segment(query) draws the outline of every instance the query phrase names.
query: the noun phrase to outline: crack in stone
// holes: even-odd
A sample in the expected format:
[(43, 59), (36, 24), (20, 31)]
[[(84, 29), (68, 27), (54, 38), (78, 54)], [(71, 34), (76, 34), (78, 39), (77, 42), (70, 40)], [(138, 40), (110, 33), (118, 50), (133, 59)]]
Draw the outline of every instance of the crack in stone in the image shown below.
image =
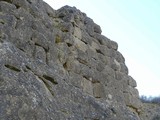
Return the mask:
[(14, 66), (7, 64), (6, 63), (5, 67), (13, 71), (20, 72), (21, 70)]

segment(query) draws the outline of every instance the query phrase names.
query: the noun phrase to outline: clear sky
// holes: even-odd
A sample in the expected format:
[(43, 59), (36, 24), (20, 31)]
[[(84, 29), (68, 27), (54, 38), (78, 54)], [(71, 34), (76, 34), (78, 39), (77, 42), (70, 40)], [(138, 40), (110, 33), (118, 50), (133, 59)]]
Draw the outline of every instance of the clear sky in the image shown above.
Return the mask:
[(74, 6), (87, 14), (91, 18), (95, 21), (94, 22), (100, 25), (102, 29), (102, 34), (111, 39), (117, 42), (119, 46), (118, 50), (122, 53), (126, 60), (127, 67), (129, 68), (129, 73), (137, 82), (140, 95), (153, 96), (160, 96), (160, 76), (159, 72), (160, 66), (160, 12), (160, 0), (44, 0), (55, 9), (58, 9), (63, 6), (66, 5)]

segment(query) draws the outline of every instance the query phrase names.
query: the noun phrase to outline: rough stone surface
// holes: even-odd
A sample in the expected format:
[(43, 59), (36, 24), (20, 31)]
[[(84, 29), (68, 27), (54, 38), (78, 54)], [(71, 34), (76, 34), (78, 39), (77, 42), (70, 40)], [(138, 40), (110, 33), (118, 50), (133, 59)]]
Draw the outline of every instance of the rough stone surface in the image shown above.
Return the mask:
[[(85, 13), (82, 12), (74, 7), (65, 6), (58, 10), (53, 10), (51, 7), (41, 0), (1, 0), (0, 3), (0, 80), (0, 120), (141, 120), (150, 120), (155, 116), (148, 118), (147, 115), (148, 106), (144, 108), (139, 98), (136, 82), (132, 77), (128, 75), (128, 69), (125, 64), (125, 60), (121, 53), (117, 50), (119, 45), (115, 42), (110, 40), (101, 34), (101, 29), (99, 25), (95, 24), (93, 20), (87, 17)], [(156, 111), (158, 111), (159, 107), (156, 107)]]

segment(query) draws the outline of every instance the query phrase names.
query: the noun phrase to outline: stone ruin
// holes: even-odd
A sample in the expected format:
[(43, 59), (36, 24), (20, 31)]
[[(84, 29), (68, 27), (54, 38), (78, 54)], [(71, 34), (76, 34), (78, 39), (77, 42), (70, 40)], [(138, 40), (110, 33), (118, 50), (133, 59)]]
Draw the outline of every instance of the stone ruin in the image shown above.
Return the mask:
[(49, 5), (41, 0), (0, 0), (0, 120), (149, 120), (159, 113), (160, 108), (156, 106), (154, 108), (154, 112), (149, 112), (146, 110), (150, 110), (148, 106), (143, 104), (139, 99), (136, 81), (132, 77), (128, 75), (128, 69), (125, 64), (125, 60), (122, 54), (118, 50), (118, 44), (101, 34), (101, 28), (90, 18), (84, 13), (74, 7), (65, 6), (57, 10), (52, 9)]

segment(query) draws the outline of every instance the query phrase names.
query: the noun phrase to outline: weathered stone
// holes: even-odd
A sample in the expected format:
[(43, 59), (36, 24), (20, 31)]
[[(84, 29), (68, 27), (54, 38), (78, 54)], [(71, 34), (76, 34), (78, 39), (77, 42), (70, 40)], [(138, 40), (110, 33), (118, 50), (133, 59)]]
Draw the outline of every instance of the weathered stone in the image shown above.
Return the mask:
[(135, 80), (130, 76), (129, 79), (129, 83), (128, 84), (133, 87), (137, 87), (137, 84)]
[(87, 45), (83, 42), (77, 38), (74, 38), (76, 48), (82, 50), (80, 51), (86, 52), (87, 48)]
[(77, 58), (78, 62), (87, 66), (89, 66), (89, 62), (88, 64), (89, 61), (87, 55), (87, 53), (81, 50), (77, 49)]
[(108, 94), (108, 98), (111, 100), (112, 99), (112, 95), (110, 94)]
[(12, 14), (15, 13), (12, 11), (16, 10), (16, 6), (14, 4), (10, 4), (10, 2), (3, 1), (1, 0), (0, 3), (0, 12)]
[(42, 47), (36, 46), (35, 51), (35, 59), (36, 59), (44, 63), (46, 63), (46, 52), (45, 51)]
[(51, 8), (47, 3), (43, 2), (44, 8), (49, 17), (53, 17), (52, 18), (56, 17), (56, 11)]
[(121, 70), (121, 66), (119, 62), (118, 63), (116, 59), (114, 59), (113, 64), (112, 62), (111, 68), (115, 70), (116, 71), (120, 71)]
[[(84, 81), (82, 76), (73, 72), (69, 72), (69, 81), (72, 85), (81, 89), (82, 89), (83, 85), (81, 85), (86, 83), (83, 83)], [(89, 88), (88, 87), (88, 89), (89, 89)], [(90, 93), (90, 92), (89, 91), (89, 93)]]
[(98, 60), (98, 56), (95, 51), (91, 48), (89, 47), (86, 52), (87, 53), (87, 57), (90, 59)]
[(111, 48), (115, 50), (119, 49), (118, 48), (118, 44), (114, 41), (109, 42), (111, 43)]
[(103, 62), (104, 64), (109, 65), (110, 65), (110, 57), (102, 55), (103, 54), (98, 53), (98, 56), (99, 60)]
[(59, 23), (57, 27), (59, 27), (59, 29), (63, 32), (68, 32), (73, 33), (73, 27), (71, 23), (70, 23), (63, 22)]
[(91, 46), (91, 47), (94, 51), (99, 50), (100, 50), (100, 48), (98, 44), (96, 42), (92, 41)]
[(120, 66), (121, 64), (121, 70), (119, 70), (123, 73), (128, 74), (128, 69), (126, 65), (121, 63)]
[(86, 33), (87, 32), (83, 30), (82, 33), (82, 41), (86, 43), (87, 44), (91, 45), (91, 44), (93, 40), (91, 39), (95, 39), (91, 37)]
[(93, 83), (93, 94), (95, 98), (104, 98), (105, 96), (104, 90), (102, 85), (99, 83)]
[[(143, 104), (140, 102), (138, 90), (135, 87), (137, 86), (135, 80), (130, 76), (128, 76), (128, 69), (125, 64), (125, 60), (121, 53), (117, 51), (118, 47), (117, 43), (100, 34), (102, 33), (101, 29), (99, 25), (95, 24), (93, 20), (87, 17), (87, 15), (74, 7), (64, 6), (58, 10), (54, 10), (41, 0), (4, 0), (0, 2), (0, 82), (0, 119), (5, 120), (13, 119), (14, 120), (65, 120), (84, 120), (82, 119), (91, 120), (139, 120), (139, 116), (143, 120), (147, 120), (146, 113), (152, 116), (149, 118), (154, 118), (157, 113), (152, 115), (148, 112), (141, 113), (144, 110), (148, 110), (148, 108), (143, 108)], [(157, 106), (155, 110), (159, 110)]]
[(122, 80), (124, 76), (124, 73), (120, 72), (121, 71), (116, 71), (115, 74), (115, 78), (118, 80)]
[(100, 44), (103, 45), (107, 46), (108, 48), (112, 48), (111, 45), (111, 41), (106, 37), (102, 35), (98, 34), (94, 34), (94, 38), (97, 39)]
[(82, 38), (82, 36), (81, 29), (77, 27), (75, 27), (74, 30), (74, 36), (81, 40)]
[(139, 98), (134, 97), (131, 95), (129, 94), (131, 93), (124, 93), (125, 102), (127, 106), (133, 107), (133, 108), (138, 110), (141, 106), (141, 101), (140, 103)]
[(111, 51), (107, 46), (101, 45), (100, 44), (100, 49), (96, 51), (99, 53), (105, 56), (112, 57), (112, 55)]
[(67, 60), (68, 56), (67, 56), (70, 52), (69, 48), (68, 47), (65, 43), (59, 43), (57, 47), (58, 58), (61, 63), (64, 64)]
[(105, 64), (100, 61), (99, 61), (96, 66), (96, 69), (101, 72), (101, 70), (102, 72), (105, 67)]
[(93, 96), (93, 89), (92, 82), (84, 78), (83, 77), (83, 81), (82, 84), (84, 92), (85, 92)]
[(119, 51), (115, 51), (115, 58), (118, 62), (123, 63), (125, 62), (125, 60), (123, 56)]
[(104, 71), (103, 69), (103, 73), (104, 73), (111, 76), (115, 77), (115, 71), (113, 69), (106, 65)]
[(101, 34), (102, 30), (101, 32), (101, 29), (99, 25), (95, 25), (94, 28), (94, 32)]
[(81, 73), (81, 68), (82, 70), (80, 63), (79, 62), (74, 60), (73, 58), (69, 57), (64, 65), (63, 65), (66, 70), (71, 71), (72, 71), (78, 74)]

